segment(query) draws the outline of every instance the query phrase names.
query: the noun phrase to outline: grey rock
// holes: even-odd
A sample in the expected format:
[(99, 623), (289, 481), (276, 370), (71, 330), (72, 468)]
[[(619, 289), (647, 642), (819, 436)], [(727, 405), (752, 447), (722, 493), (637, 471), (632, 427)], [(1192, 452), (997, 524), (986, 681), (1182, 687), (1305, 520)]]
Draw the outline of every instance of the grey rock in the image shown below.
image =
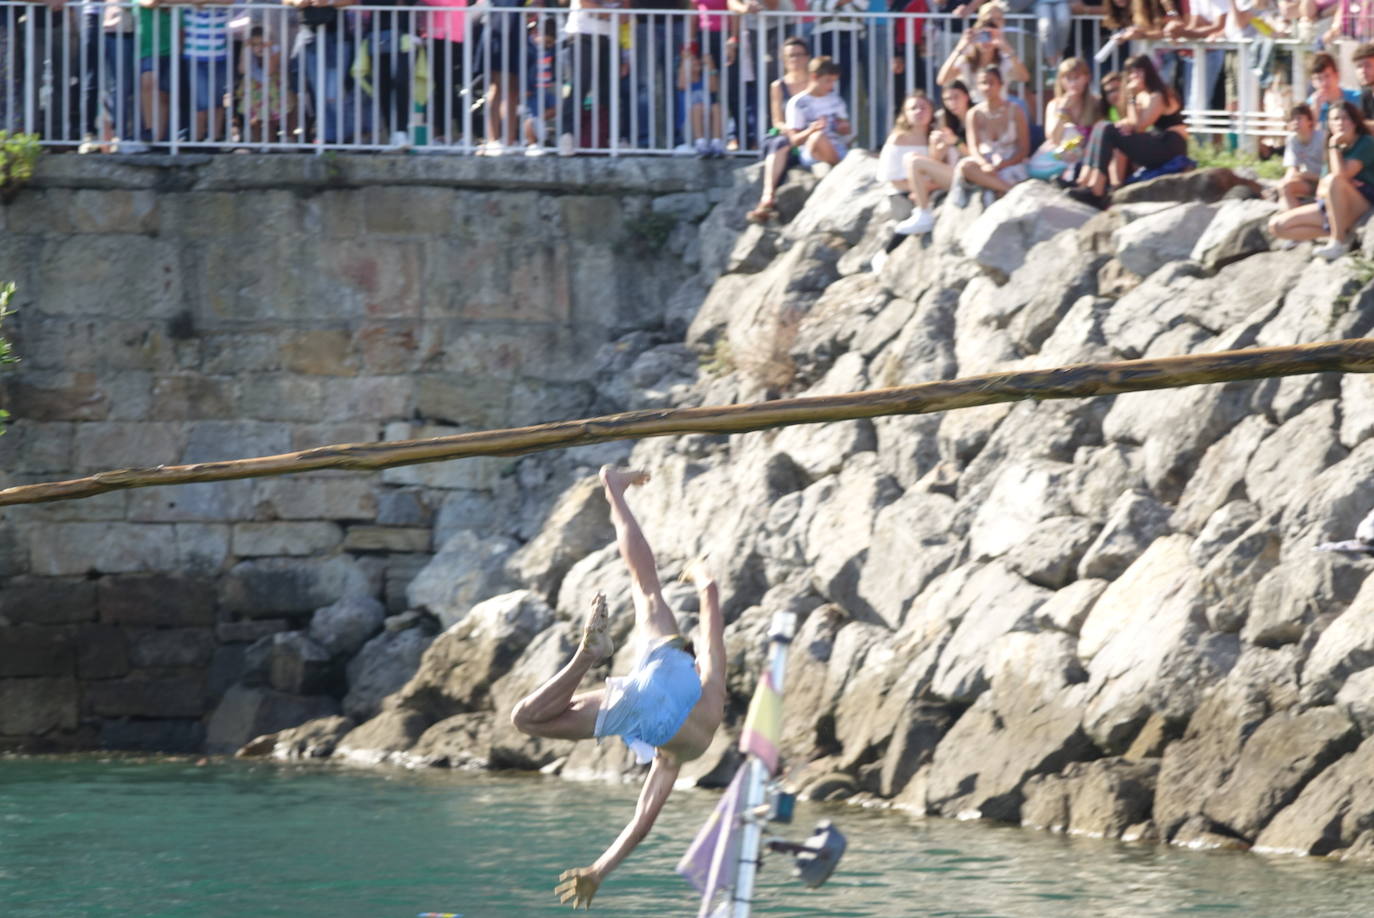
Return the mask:
[(399, 708), (386, 710), (348, 732), (338, 741), (334, 755), (350, 763), (366, 765), (374, 765), (387, 762), (405, 763), (404, 753), (412, 748), (431, 723), (427, 715), (412, 709)]
[(1245, 469), (1258, 446), (1274, 429), (1274, 425), (1261, 415), (1253, 415), (1243, 419), (1229, 432), (1207, 449), (1180, 496), (1173, 519), (1173, 526), (1180, 531), (1197, 532), (1224, 505), (1235, 500), (1246, 499), (1245, 482)]
[(325, 560), (272, 558), (240, 562), (231, 569), (223, 588), (223, 608), (251, 618), (270, 618), (286, 613), (307, 613), (347, 596), (372, 595), (377, 592), (367, 572), (354, 559), (342, 556)]
[(1099, 838), (1121, 838), (1128, 829), (1149, 819), (1153, 808), (1155, 783), (1159, 769), (1158, 761), (1132, 762), (1118, 757), (1088, 762), (1073, 762), (1059, 774), (1034, 776), (1027, 781), (1024, 789), (1025, 801), (1021, 810), (1021, 825), (1055, 832)]
[(369, 596), (352, 596), (316, 610), (310, 621), (309, 637), (333, 656), (350, 656), (357, 652), (368, 639), (382, 627), (385, 617), (385, 610), (381, 603)]
[(1256, 838), (1254, 851), (1322, 856), (1353, 845), (1374, 819), (1374, 785), (1367, 779), (1374, 766), (1374, 736), (1365, 739), (1356, 750), (1343, 757), (1312, 779), (1291, 804), (1279, 812)]
[(1226, 633), (1238, 632), (1245, 623), (1251, 592), (1279, 560), (1280, 546), (1272, 521), (1262, 518), (1228, 544), (1207, 563), (1202, 572), (1202, 593), (1206, 608), (1207, 621), (1213, 630)]
[(1058, 591), (1075, 578), (1079, 562), (1098, 534), (1098, 527), (1087, 520), (1077, 516), (1059, 516), (1041, 521), (1030, 534), (1026, 541), (1012, 548), (1005, 557), (1008, 565), (1032, 583)]
[(1270, 248), (1264, 228), (1268, 220), (1280, 208), (1273, 201), (1256, 200), (1223, 200), (1217, 208), (1214, 216), (1194, 245), (1189, 257), (1211, 271)]
[(488, 755), (490, 747), (492, 724), (496, 717), (486, 711), (453, 715), (429, 726), (418, 738), (405, 754), (405, 761), (433, 767), (466, 768), (486, 768), (491, 764)]
[[(1204, 567), (1225, 548), (1233, 543), (1260, 520), (1261, 513), (1259, 507), (1245, 500), (1233, 500), (1216, 510), (1206, 521), (1189, 551), (1190, 558), (1198, 567)], [(1173, 518), (1176, 522), (1179, 515), (1176, 511)]]
[(1203, 814), (1233, 834), (1252, 841), (1279, 810), (1291, 803), (1310, 779), (1337, 759), (1355, 749), (1360, 737), (1353, 724), (1343, 713), (1329, 707), (1302, 712), (1279, 712), (1261, 723), (1246, 740), (1226, 782), (1205, 800)]
[(1367, 577), (1369, 565), (1349, 558), (1312, 552), (1297, 554), (1280, 562), (1255, 585), (1249, 604), (1249, 612), (1242, 635), (1247, 642), (1270, 648), (1299, 642), (1319, 620), (1328, 621), (1350, 605)]
[(493, 595), (506, 591), (512, 584), (503, 563), (516, 547), (514, 541), (501, 537), (482, 538), (473, 531), (458, 531), (444, 543), (440, 551), (415, 578), (406, 591), (411, 608), (428, 611), (436, 616), (445, 628), (461, 621), (475, 604)]
[(1113, 238), (1116, 257), (1126, 268), (1143, 277), (1147, 277), (1167, 263), (1188, 258), (1216, 213), (1215, 206), (1198, 203), (1184, 203), (1133, 222), (1116, 231)]
[(910, 490), (881, 509), (874, 520), (873, 531), (880, 536), (871, 540), (857, 585), (858, 595), (880, 620), (894, 627), (902, 623), (911, 604), (931, 580), (949, 567), (958, 552), (947, 532), (954, 508), (954, 501), (946, 495)]
[(1001, 556), (1026, 543), (1044, 519), (1070, 513), (1069, 490), (1073, 470), (1067, 463), (1044, 460), (1028, 460), (1003, 465), (985, 497), (979, 501), (969, 529), (969, 550), (975, 560), (984, 560)]
[[(1352, 448), (1374, 435), (1374, 380), (1363, 374), (1344, 374), (1341, 379), (1341, 416), (1340, 439), (1342, 444), (1348, 448)], [(1374, 233), (1370, 233), (1369, 237), (1374, 238)]]
[(1070, 200), (1046, 184), (1038, 182), (1024, 182), (1015, 186), (963, 233), (959, 240), (962, 252), (1003, 283), (1023, 264), (1029, 251), (1037, 244), (1052, 238), (1062, 232), (1078, 228), (1097, 212), (1093, 208)]
[(1312, 649), (1301, 674), (1304, 699), (1310, 704), (1330, 703), (1351, 674), (1374, 666), (1374, 578), (1366, 578), (1359, 592), (1351, 602), (1322, 632)]
[(1374, 735), (1374, 668), (1369, 668), (1355, 673), (1348, 677), (1335, 699), (1335, 706), (1353, 722), (1363, 736)]
[(580, 480), (561, 495), (550, 511), (537, 536), (513, 554), (507, 562), (508, 569), (515, 578), (526, 583), (546, 597), (550, 603), (557, 603), (558, 589), (571, 566), (592, 551), (602, 547), (614, 539), (614, 530), (610, 521), (609, 510), (598, 478), (589, 477)]
[(277, 633), (270, 638), (271, 647), (268, 676), (272, 688), (288, 694), (309, 695), (328, 693), (337, 685), (337, 670), (332, 664), (331, 654), (302, 631)]
[(386, 697), (401, 688), (415, 675), (424, 652), (435, 639), (429, 628), (421, 626), (386, 630), (370, 639), (348, 663), (346, 669), (348, 691), (342, 702), (344, 712), (362, 721), (375, 715)]
[(1105, 524), (1096, 538), (1086, 550), (1078, 567), (1078, 576), (1082, 578), (1114, 579), (1127, 569), (1155, 540), (1169, 532), (1169, 510), (1147, 494), (1133, 491), (1123, 494), (1111, 508)]
[(1039, 628), (1057, 630), (1076, 637), (1093, 606), (1108, 586), (1108, 581), (1097, 579), (1087, 579), (1077, 581), (1059, 589), (1036, 610), (1033, 623)]
[(815, 187), (800, 212), (784, 226), (783, 235), (790, 240), (799, 240), (818, 234), (839, 236), (848, 246), (857, 243), (875, 214), (886, 214), (887, 185), (877, 180), (874, 155), (866, 151), (855, 149)]
[(227, 691), (207, 721), (205, 748), (211, 754), (233, 753), (253, 738), (294, 727), (314, 719), (339, 714), (338, 701), (328, 696), (301, 697), (260, 687), (233, 686)]
[(340, 715), (331, 715), (311, 720), (298, 726), (261, 736), (250, 741), (237, 751), (236, 756), (245, 758), (265, 756), (285, 761), (305, 761), (330, 757), (337, 747), (339, 740), (357, 724), (352, 718)]

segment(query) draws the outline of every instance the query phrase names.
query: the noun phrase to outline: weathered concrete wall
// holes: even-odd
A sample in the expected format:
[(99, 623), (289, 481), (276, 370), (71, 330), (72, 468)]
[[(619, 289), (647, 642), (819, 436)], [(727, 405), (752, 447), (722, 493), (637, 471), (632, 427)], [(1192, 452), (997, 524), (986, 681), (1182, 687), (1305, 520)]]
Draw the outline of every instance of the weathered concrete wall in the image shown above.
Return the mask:
[[(0, 213), (0, 277), (18, 283), (17, 314), (8, 329), (24, 362), (0, 390), (14, 421), (0, 443), (0, 479), (6, 485), (84, 474), (112, 467), (188, 462), (267, 454), (331, 443), (397, 439), (566, 418), (615, 407), (591, 383), (608, 358), (602, 346), (628, 334), (680, 335), (696, 303), (682, 286), (699, 257), (698, 223), (730, 177), (727, 167), (693, 161), (490, 160), (402, 157), (220, 156), (172, 159), (47, 158), (36, 181)], [(0, 522), (0, 746), (199, 745), (207, 712), (244, 670), (246, 647), (260, 637), (302, 626), (314, 610), (350, 594), (376, 597), (394, 614), (406, 609), (405, 587), (456, 519), (468, 527), (517, 489), (536, 487), (511, 475), (512, 463), (494, 459), (396, 469), (380, 475), (336, 473), (113, 493), (78, 502), (6, 510)]]

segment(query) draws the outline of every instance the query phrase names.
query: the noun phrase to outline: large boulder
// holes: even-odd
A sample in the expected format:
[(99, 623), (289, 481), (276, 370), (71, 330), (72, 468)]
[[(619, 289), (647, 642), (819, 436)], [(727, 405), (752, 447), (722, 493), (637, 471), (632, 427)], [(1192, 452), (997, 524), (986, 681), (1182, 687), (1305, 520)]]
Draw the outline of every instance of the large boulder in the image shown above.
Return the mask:
[(265, 640), (270, 641), (269, 682), (274, 689), (288, 694), (305, 695), (331, 693), (337, 688), (338, 672), (329, 652), (313, 640), (303, 630), (275, 634)]
[(593, 476), (579, 480), (563, 493), (550, 511), (538, 534), (508, 559), (508, 569), (514, 577), (544, 595), (547, 601), (556, 605), (558, 590), (571, 566), (592, 551), (602, 547), (614, 539), (614, 531), (599, 479)]
[(1112, 507), (1105, 524), (1095, 539), (1082, 554), (1077, 573), (1080, 578), (1114, 579), (1127, 569), (1156, 539), (1168, 532), (1170, 511), (1147, 494), (1133, 491), (1122, 494)]
[(445, 628), (462, 621), (476, 603), (510, 589), (513, 585), (504, 563), (517, 546), (512, 540), (502, 537), (482, 537), (470, 530), (462, 530), (451, 536), (436, 555), (419, 573), (406, 590), (410, 608), (427, 611), (436, 616)]
[(308, 637), (332, 655), (347, 657), (356, 653), (381, 627), (386, 616), (383, 604), (369, 596), (350, 596), (317, 610), (311, 618)]
[(1221, 201), (1206, 229), (1197, 239), (1188, 257), (1210, 270), (1215, 270), (1254, 254), (1268, 250), (1269, 242), (1265, 227), (1268, 220), (1281, 208), (1277, 203), (1259, 199), (1230, 199)]
[(1367, 578), (1351, 603), (1323, 631), (1310, 652), (1302, 674), (1304, 700), (1312, 704), (1331, 703), (1348, 676), (1374, 665), (1374, 578)]
[[(422, 622), (415, 622), (413, 627), (386, 629), (368, 641), (348, 663), (346, 669), (348, 690), (343, 699), (344, 713), (364, 721), (376, 714), (385, 698), (405, 685), (416, 673), (423, 655), (434, 639), (433, 631)], [(392, 621), (403, 618), (397, 615)]]
[(493, 683), (509, 670), (537, 634), (553, 623), (553, 612), (539, 596), (531, 591), (523, 590), (500, 595), (474, 606), (468, 616), (436, 638), (423, 655), (419, 669), (406, 685), (386, 701), (388, 709), (402, 708), (424, 714), (429, 723), (457, 714), (487, 708)]
[(1060, 773), (1033, 777), (1026, 782), (1021, 817), (1022, 825), (1057, 832), (1101, 838), (1120, 838), (1130, 829), (1149, 820), (1153, 807), (1155, 786), (1160, 764), (1156, 761), (1131, 762), (1121, 757), (1072, 763)]
[(1046, 183), (1028, 181), (1016, 185), (964, 231), (958, 242), (963, 252), (1002, 284), (1025, 262), (1028, 253), (1035, 246), (1065, 231), (1078, 228), (1097, 213), (1094, 208), (1071, 200)]
[(1205, 204), (1195, 203), (1184, 203), (1130, 223), (1115, 232), (1113, 239), (1116, 258), (1129, 270), (1142, 277), (1147, 277), (1166, 264), (1188, 257), (1213, 218), (1217, 208)]
[(1168, 175), (1129, 184), (1113, 192), (1110, 199), (1114, 209), (1119, 205), (1161, 202), (1189, 202), (1216, 203), (1237, 188), (1247, 189), (1254, 196), (1259, 196), (1263, 190), (1257, 181), (1238, 175), (1228, 168), (1218, 167)]
[(340, 714), (337, 699), (326, 696), (304, 696), (292, 695), (267, 688), (237, 685), (230, 688), (210, 716), (206, 730), (206, 751), (213, 754), (233, 753), (253, 738), (294, 727), (315, 719)]
[(1308, 782), (1296, 799), (1273, 818), (1255, 840), (1255, 851), (1307, 855), (1324, 855), (1352, 845), (1374, 822), (1374, 783), (1368, 779), (1374, 771), (1374, 737), (1369, 737), (1354, 751), (1339, 759)]

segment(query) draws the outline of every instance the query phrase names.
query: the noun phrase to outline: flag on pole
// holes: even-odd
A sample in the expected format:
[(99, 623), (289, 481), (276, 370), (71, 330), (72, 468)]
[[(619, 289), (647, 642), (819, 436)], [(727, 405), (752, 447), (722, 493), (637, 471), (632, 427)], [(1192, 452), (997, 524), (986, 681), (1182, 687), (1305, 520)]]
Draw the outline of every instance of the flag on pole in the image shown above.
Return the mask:
[(721, 891), (734, 886), (739, 834), (739, 813), (743, 800), (743, 789), (748, 767), (740, 767), (726, 792), (676, 867), (676, 871), (690, 882), (702, 895), (701, 917), (709, 915), (712, 902)]
[(770, 774), (777, 774), (782, 720), (782, 697), (775, 687), (771, 669), (760, 679), (753, 697), (741, 732), (740, 743), (741, 752), (754, 755), (767, 766)]

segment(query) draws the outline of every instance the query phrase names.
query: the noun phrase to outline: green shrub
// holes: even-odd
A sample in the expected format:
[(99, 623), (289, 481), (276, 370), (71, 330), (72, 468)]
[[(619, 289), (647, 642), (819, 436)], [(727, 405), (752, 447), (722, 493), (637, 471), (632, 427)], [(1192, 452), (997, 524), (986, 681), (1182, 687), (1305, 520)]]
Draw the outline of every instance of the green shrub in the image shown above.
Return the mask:
[(18, 133), (12, 134), (7, 131), (0, 130), (0, 203), (7, 203), (32, 176), (42, 149), (37, 135)]

